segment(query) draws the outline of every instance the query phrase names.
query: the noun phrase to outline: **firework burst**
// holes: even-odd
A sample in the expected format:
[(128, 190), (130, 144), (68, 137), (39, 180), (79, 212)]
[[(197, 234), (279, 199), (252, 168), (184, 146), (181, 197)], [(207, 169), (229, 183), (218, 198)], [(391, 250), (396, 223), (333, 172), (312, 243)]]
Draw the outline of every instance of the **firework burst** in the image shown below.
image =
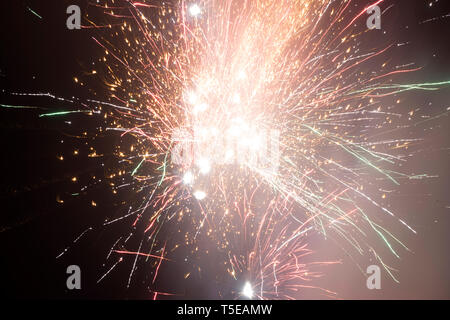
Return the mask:
[[(151, 274), (149, 287), (156, 299), (160, 293), (152, 287), (165, 263), (176, 263), (170, 254), (181, 247), (189, 248), (191, 268), (201, 270), (202, 260), (216, 251), (218, 273), (223, 272), (243, 285), (234, 287), (235, 298), (295, 299), (303, 288), (317, 288), (327, 296), (334, 293), (314, 285), (314, 279), (322, 275), (324, 267), (337, 261), (306, 262), (311, 252), (307, 235), (318, 234), (337, 243), (352, 255), (372, 254), (395, 280), (395, 276), (368, 239), (373, 233), (396, 258), (400, 250), (409, 250), (386, 226), (396, 223), (414, 233), (414, 229), (386, 206), (384, 188), (394, 188), (404, 181), (427, 177), (401, 171), (401, 165), (408, 159), (405, 150), (419, 139), (405, 139), (385, 132), (399, 127), (404, 113), (395, 111), (395, 104), (386, 104), (386, 98), (412, 90), (434, 90), (449, 83), (396, 84), (393, 79), (420, 69), (396, 64), (387, 58), (397, 44), (389, 43), (379, 47), (367, 47), (363, 41), (370, 31), (366, 29), (364, 15), (368, 7), (381, 4), (383, 0), (362, 5), (353, 1), (256, 0), (154, 1), (105, 0), (91, 6), (103, 15), (95, 21), (86, 15), (84, 28), (96, 30), (92, 39), (102, 53), (95, 75), (102, 81), (104, 91), (92, 93), (101, 97), (82, 102), (84, 109), (40, 115), (57, 116), (75, 112), (100, 115), (106, 125), (98, 127), (92, 139), (119, 133), (122, 141), (114, 150), (118, 165), (104, 175), (114, 193), (123, 188), (133, 195), (124, 205), (126, 212), (112, 215), (103, 223), (103, 228), (123, 221), (132, 227), (114, 242), (108, 255), (110, 266), (99, 278), (99, 283), (125, 259), (134, 258), (127, 285), (131, 284), (138, 260), (149, 261)], [(92, 80), (77, 75), (74, 79), (79, 86), (94, 87)], [(102, 157), (94, 149), (90, 157)], [(80, 101), (61, 100), (71, 104)]]

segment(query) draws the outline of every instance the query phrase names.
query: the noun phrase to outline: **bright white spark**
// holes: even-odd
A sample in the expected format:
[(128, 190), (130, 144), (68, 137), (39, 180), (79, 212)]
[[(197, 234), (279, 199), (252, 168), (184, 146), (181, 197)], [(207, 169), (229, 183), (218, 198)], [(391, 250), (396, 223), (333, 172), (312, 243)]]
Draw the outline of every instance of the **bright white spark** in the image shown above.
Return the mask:
[(206, 111), (208, 109), (208, 105), (204, 103), (200, 104), (199, 104), (195, 106), (194, 111), (195, 114), (199, 114), (198, 113)]
[(198, 200), (202, 200), (206, 198), (206, 193), (202, 191), (197, 191), (194, 193), (194, 197)]
[(196, 17), (202, 13), (200, 12), (202, 12), (200, 7), (196, 4), (192, 4), (189, 8), (189, 11), (190, 15)]
[(188, 171), (184, 174), (183, 180), (184, 184), (188, 185), (192, 184), (194, 180), (194, 176), (193, 176), (192, 172)]
[(194, 105), (198, 103), (198, 97), (196, 93), (192, 92), (191, 92), (187, 94), (187, 99), (189, 104)]
[(198, 160), (197, 164), (201, 173), (203, 174), (207, 174), (209, 173), (211, 169), (211, 165), (209, 160), (205, 158), (202, 158)]
[(253, 298), (254, 292), (252, 287), (250, 283), (251, 282), (246, 282), (243, 289), (242, 294), (248, 298), (251, 299)]

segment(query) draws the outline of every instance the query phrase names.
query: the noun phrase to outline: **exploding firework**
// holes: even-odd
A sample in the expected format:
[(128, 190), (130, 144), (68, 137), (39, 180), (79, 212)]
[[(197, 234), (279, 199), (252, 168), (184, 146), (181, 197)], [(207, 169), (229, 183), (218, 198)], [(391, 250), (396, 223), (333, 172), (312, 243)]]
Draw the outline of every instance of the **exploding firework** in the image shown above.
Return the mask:
[[(343, 247), (350, 255), (371, 253), (395, 280), (395, 276), (370, 241), (372, 233), (394, 256), (399, 257), (398, 250), (409, 250), (387, 227), (395, 223), (414, 233), (414, 229), (388, 208), (383, 189), (394, 188), (404, 181), (427, 178), (402, 171), (401, 166), (408, 158), (405, 150), (419, 140), (395, 136), (395, 129), (403, 125), (403, 115), (387, 98), (412, 90), (434, 90), (449, 83), (396, 84), (398, 77), (419, 70), (390, 60), (388, 55), (398, 47), (392, 42), (379, 47), (367, 47), (363, 41), (370, 31), (365, 28), (365, 13), (369, 7), (383, 2), (356, 4), (352, 1), (255, 0), (235, 1), (230, 0), (143, 2), (104, 0), (91, 6), (103, 15), (96, 22), (86, 15), (84, 28), (94, 29), (97, 35), (92, 39), (102, 53), (95, 73), (102, 81), (104, 92), (93, 92), (97, 97), (83, 102), (39, 94), (68, 103), (81, 103), (84, 109), (42, 114), (42, 118), (80, 112), (98, 116), (104, 124), (88, 136), (91, 140), (119, 133), (122, 141), (113, 147), (117, 164), (104, 177), (113, 192), (126, 189), (131, 195), (121, 210), (107, 218), (101, 229), (119, 223), (130, 228), (113, 243), (108, 255), (109, 268), (98, 278), (100, 283), (125, 259), (134, 258), (127, 285), (131, 284), (138, 260), (148, 261), (151, 274), (148, 286), (156, 299), (160, 293), (153, 285), (165, 263), (177, 263), (170, 255), (181, 247), (187, 248), (192, 269), (201, 270), (203, 260), (214, 256), (217, 273), (223, 273), (242, 284), (232, 289), (236, 297), (267, 299), (295, 299), (303, 288), (315, 288), (327, 295), (335, 294), (325, 288), (317, 288), (314, 282), (333, 261), (310, 262), (309, 234), (318, 234)], [(93, 87), (91, 78), (74, 77), (78, 85)], [(99, 178), (79, 192), (84, 192), (94, 185), (104, 182)], [(93, 147), (89, 157), (103, 157)]]

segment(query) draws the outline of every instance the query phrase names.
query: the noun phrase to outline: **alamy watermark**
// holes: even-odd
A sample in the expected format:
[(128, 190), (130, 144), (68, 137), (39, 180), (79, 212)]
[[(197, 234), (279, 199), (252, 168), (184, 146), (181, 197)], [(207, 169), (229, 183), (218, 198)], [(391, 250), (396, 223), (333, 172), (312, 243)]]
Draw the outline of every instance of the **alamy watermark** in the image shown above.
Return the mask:
[(71, 265), (67, 267), (66, 273), (70, 275), (67, 279), (66, 281), (66, 285), (69, 290), (75, 290), (73, 289), (80, 290), (81, 288), (81, 270), (79, 266), (75, 265)]
[(172, 151), (171, 155), (172, 163), (178, 165), (188, 167), (195, 165), (202, 167), (215, 165), (242, 165), (259, 170), (268, 170), (272, 173), (277, 173), (280, 163), (280, 130), (255, 129), (245, 125), (245, 123), (237, 120), (224, 130), (219, 130), (213, 127), (203, 128), (198, 128), (191, 130), (184, 128), (178, 128), (173, 131), (172, 138)]
[(375, 5), (370, 7), (369, 7), (366, 12), (370, 15), (367, 20), (366, 23), (368, 29), (370, 30), (377, 29), (381, 29), (381, 10), (379, 6)]
[(367, 279), (366, 284), (366, 285), (369, 290), (373, 290), (375, 289), (380, 290), (381, 288), (381, 270), (379, 266), (375, 265), (372, 265), (367, 267), (366, 273), (370, 275)]
[(67, 8), (66, 13), (71, 15), (66, 19), (66, 25), (69, 30), (80, 29), (81, 29), (81, 11), (79, 6), (75, 5), (71, 5)]

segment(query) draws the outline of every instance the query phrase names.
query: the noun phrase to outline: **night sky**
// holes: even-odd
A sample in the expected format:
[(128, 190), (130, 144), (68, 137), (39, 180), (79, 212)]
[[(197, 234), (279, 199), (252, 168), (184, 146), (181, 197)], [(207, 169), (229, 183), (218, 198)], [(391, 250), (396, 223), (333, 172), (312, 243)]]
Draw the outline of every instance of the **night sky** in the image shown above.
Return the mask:
[[(158, 299), (234, 299), (245, 281), (245, 275), (234, 279), (217, 266), (224, 253), (215, 252), (216, 244), (204, 239), (200, 242), (209, 253), (197, 258), (195, 266), (184, 258), (191, 255), (191, 248), (183, 245), (169, 256), (170, 262), (163, 261), (156, 280), (152, 277), (158, 261), (144, 262), (145, 258), (139, 258), (129, 285), (129, 277), (135, 261), (134, 256), (124, 255), (122, 263), (97, 284), (97, 282), (114, 263), (106, 257), (116, 240), (127, 233), (133, 219), (102, 228), (104, 222), (127, 214), (128, 207), (141, 201), (135, 188), (122, 188), (113, 193), (106, 179), (113, 169), (122, 168), (128, 172), (116, 185), (130, 183), (134, 179), (129, 173), (136, 165), (126, 169), (116, 156), (118, 144), (129, 149), (134, 142), (133, 138), (112, 132), (94, 137), (90, 134), (105, 124), (101, 116), (76, 113), (59, 117), (43, 117), (39, 115), (64, 110), (76, 110), (78, 105), (55, 99), (26, 95), (20, 96), (15, 93), (47, 93), (68, 99), (111, 101), (104, 83), (89, 71), (102, 68), (95, 65), (105, 52), (92, 38), (101, 36), (103, 29), (67, 30), (66, 25), (66, 7), (76, 3), (90, 19), (102, 19), (100, 11), (85, 0), (7, 0), (1, 2), (0, 98), (1, 162), (0, 199), (1, 288), (4, 297), (23, 298), (104, 299), (152, 299), (155, 291), (171, 295), (158, 294)], [(344, 254), (349, 246), (314, 233), (309, 234), (306, 240), (314, 253), (306, 259), (313, 261), (339, 261), (343, 263), (324, 267), (322, 277), (314, 280), (314, 285), (336, 292), (336, 296), (324, 295), (320, 290), (304, 290), (295, 295), (297, 299), (450, 299), (450, 198), (449, 133), (450, 84), (433, 91), (414, 90), (379, 99), (387, 105), (401, 99), (399, 107), (405, 115), (412, 109), (418, 109), (418, 117), (412, 121), (400, 118), (405, 126), (395, 131), (395, 136), (421, 140), (411, 146), (411, 155), (401, 169), (414, 174), (428, 174), (429, 179), (410, 179), (396, 188), (385, 202), (392, 211), (415, 230), (416, 235), (401, 224), (387, 221), (389, 228), (411, 251), (399, 250), (400, 260), (390, 255), (386, 248), (379, 250), (388, 265), (396, 269), (397, 284), (386, 272), (382, 272), (381, 290), (367, 290), (364, 269), (375, 262), (372, 257)], [(412, 63), (421, 69), (396, 79), (404, 83), (436, 83), (450, 80), (450, 8), (446, 0), (385, 0), (380, 6), (382, 10), (382, 29), (361, 35), (359, 47), (371, 50), (390, 44), (404, 44), (386, 55), (380, 61), (396, 60), (405, 65)], [(189, 222), (182, 222), (176, 229), (164, 224), (158, 237), (170, 243), (183, 242), (184, 234), (176, 231), (192, 228)], [(70, 291), (66, 287), (66, 268), (70, 265), (79, 265), (82, 271), (82, 289)], [(137, 250), (141, 238), (135, 237), (129, 241), (128, 250)], [(374, 1), (359, 1), (353, 15)], [(379, 246), (377, 235), (368, 235), (368, 242)], [(145, 225), (133, 229), (135, 234), (144, 233)], [(84, 86), (74, 82), (74, 77), (84, 78)], [(89, 157), (93, 147), (101, 157)], [(7, 106), (31, 106), (39, 108), (12, 108)], [(360, 19), (359, 30), (364, 28), (365, 19)], [(159, 208), (147, 208), (149, 215)], [(103, 180), (95, 184), (93, 177)], [(90, 188), (80, 191), (87, 184)], [(57, 258), (67, 248), (67, 252)]]

